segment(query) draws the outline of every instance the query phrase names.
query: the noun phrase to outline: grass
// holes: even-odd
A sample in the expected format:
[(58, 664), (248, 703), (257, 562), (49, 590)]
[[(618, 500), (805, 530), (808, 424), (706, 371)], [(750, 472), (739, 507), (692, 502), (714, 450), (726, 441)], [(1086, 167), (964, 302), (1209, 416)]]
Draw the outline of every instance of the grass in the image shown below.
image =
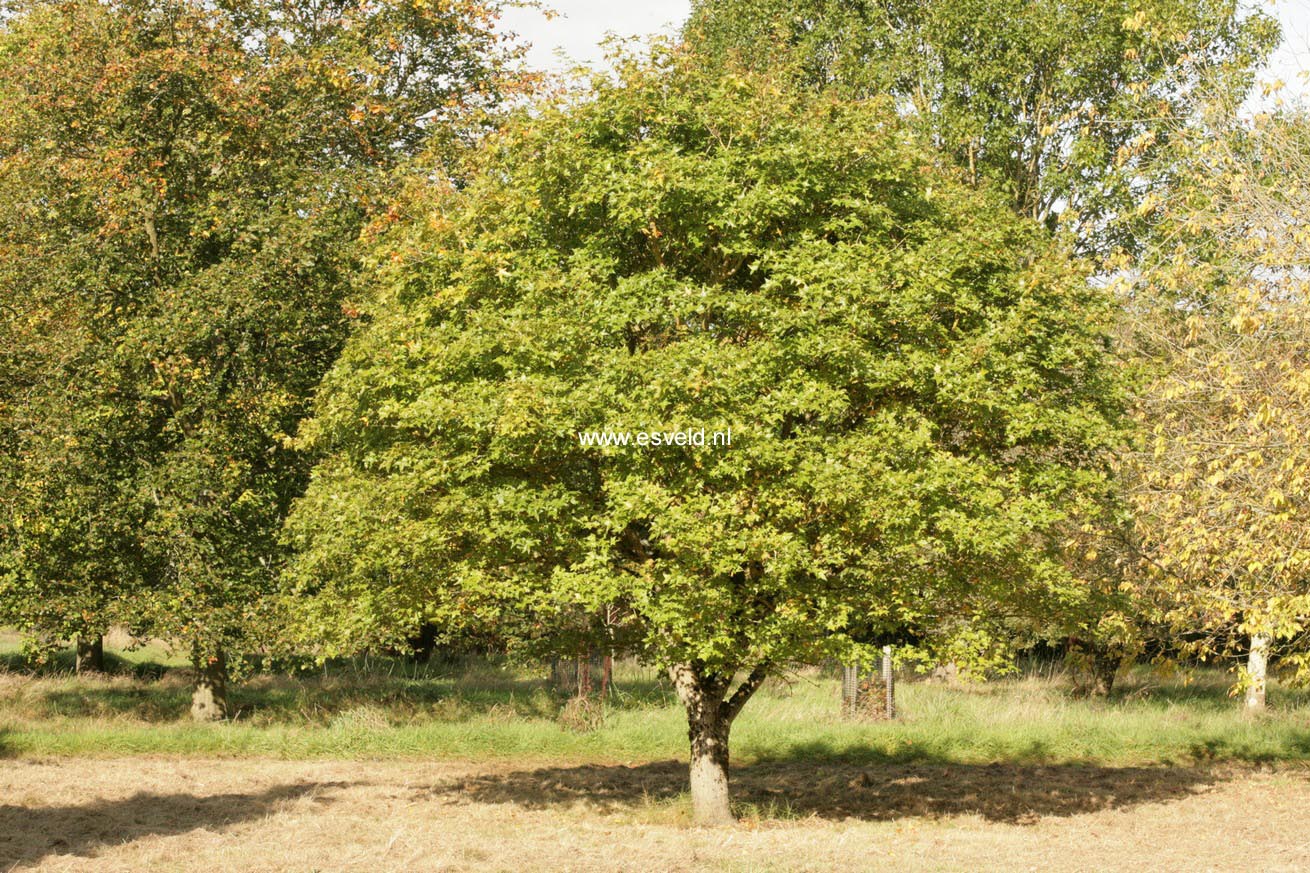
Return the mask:
[(1075, 698), (1065, 677), (1049, 670), (969, 687), (902, 681), (897, 692), (901, 719), (865, 724), (839, 718), (837, 681), (814, 670), (768, 683), (747, 706), (733, 732), (733, 795), (739, 826), (726, 832), (691, 827), (682, 711), (657, 671), (627, 663), (617, 669), (618, 694), (597, 719), (548, 690), (539, 671), (475, 662), (418, 667), (396, 660), (358, 660), (303, 674), (257, 674), (231, 689), (238, 717), (222, 725), (192, 725), (188, 719), (190, 678), (163, 649), (113, 656), (110, 676), (75, 676), (63, 654), (36, 670), (0, 648), (0, 755), (29, 759), (0, 769), (0, 863), (45, 870), (331, 869), (338, 870), (488, 869), (861, 870), (874, 866), (911, 870), (1046, 869), (1058, 857), (1071, 869), (1220, 869), (1245, 864), (1254, 848), (1272, 869), (1310, 869), (1301, 811), (1310, 798), (1310, 694), (1273, 685), (1268, 716), (1249, 720), (1227, 692), (1230, 677), (1218, 671), (1168, 678), (1138, 668), (1108, 702)]
[[(313, 673), (258, 675), (232, 688), (236, 719), (221, 725), (193, 725), (187, 720), (189, 681), (185, 671), (138, 658), (124, 674), (82, 678), (57, 668), (0, 671), (0, 753), (11, 756), (183, 755), (236, 757), (384, 759), (427, 758), (618, 764), (665, 760), (685, 756), (685, 724), (680, 707), (655, 669), (621, 664), (615, 676), (620, 695), (606, 705), (600, 725), (581, 731), (537, 673), (480, 663), (419, 668), (394, 661), (351, 662)], [(903, 681), (897, 690), (902, 718), (890, 723), (859, 723), (839, 718), (837, 681), (813, 671), (767, 684), (748, 705), (733, 730), (734, 762), (742, 764), (795, 761), (1071, 764), (1122, 766), (1310, 760), (1310, 695), (1272, 686), (1269, 715), (1252, 721), (1226, 693), (1228, 677), (1216, 672), (1169, 680), (1139, 668), (1110, 701), (1075, 699), (1062, 676), (1033, 676), (960, 687)]]

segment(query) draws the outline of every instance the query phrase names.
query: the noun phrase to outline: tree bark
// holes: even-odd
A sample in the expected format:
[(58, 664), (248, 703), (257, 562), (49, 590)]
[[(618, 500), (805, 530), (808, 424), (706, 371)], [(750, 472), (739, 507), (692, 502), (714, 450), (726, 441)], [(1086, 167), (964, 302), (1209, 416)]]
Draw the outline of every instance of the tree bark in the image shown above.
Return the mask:
[(590, 697), (593, 689), (591, 665), (591, 651), (589, 648), (578, 660), (578, 683), (576, 691), (578, 697), (582, 698), (586, 698)]
[(735, 820), (730, 807), (728, 747), (730, 724), (719, 720), (710, 719), (690, 723), (689, 737), (691, 741), (690, 778), (694, 823), (704, 826), (718, 826), (732, 824)]
[(767, 665), (756, 667), (729, 698), (726, 694), (732, 678), (709, 672), (694, 664), (678, 664), (668, 669), (688, 718), (690, 753), (690, 786), (692, 798), (694, 823), (703, 826), (719, 826), (732, 824), (735, 820), (731, 811), (729, 787), (729, 739), (732, 722), (744, 704), (762, 684), (767, 675)]
[(103, 644), (103, 635), (98, 635), (78, 637), (76, 641), (76, 656), (75, 669), (78, 674), (104, 671)]
[(1267, 635), (1253, 634), (1250, 639), (1250, 646), (1247, 665), (1248, 683), (1245, 696), (1245, 712), (1253, 714), (1263, 712), (1265, 708), (1267, 663), (1269, 654), (1270, 640)]
[(1117, 674), (1124, 658), (1107, 646), (1095, 646), (1092, 652), (1092, 673), (1093, 682), (1091, 692), (1093, 696), (1102, 698), (1109, 697), (1112, 691)]
[(214, 654), (207, 657), (197, 654), (193, 656), (197, 676), (192, 698), (191, 715), (195, 722), (209, 722), (222, 720), (228, 717), (227, 684), (227, 669), (223, 651), (219, 648)]

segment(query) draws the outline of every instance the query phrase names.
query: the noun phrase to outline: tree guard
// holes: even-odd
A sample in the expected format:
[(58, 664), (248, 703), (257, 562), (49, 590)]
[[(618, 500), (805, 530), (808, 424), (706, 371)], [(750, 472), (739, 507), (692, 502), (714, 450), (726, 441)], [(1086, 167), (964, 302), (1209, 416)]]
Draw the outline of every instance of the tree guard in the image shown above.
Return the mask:
[(862, 673), (859, 665), (842, 665), (842, 713), (844, 717), (883, 720), (896, 718), (895, 683), (890, 646), (884, 646), (879, 670)]
[(610, 691), (612, 671), (612, 655), (593, 650), (577, 658), (552, 658), (550, 670), (550, 684), (557, 692), (578, 697), (589, 697), (596, 693), (602, 698)]

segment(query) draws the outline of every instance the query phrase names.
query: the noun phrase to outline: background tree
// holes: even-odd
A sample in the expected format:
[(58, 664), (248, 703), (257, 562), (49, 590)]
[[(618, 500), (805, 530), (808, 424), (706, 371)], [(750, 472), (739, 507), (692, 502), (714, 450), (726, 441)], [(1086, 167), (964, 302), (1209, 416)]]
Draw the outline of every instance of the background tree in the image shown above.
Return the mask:
[(101, 628), (112, 619), (186, 645), (201, 676), (194, 712), (201, 719), (223, 715), (228, 654), (265, 638), (266, 601), (283, 554), (277, 540), (286, 510), (305, 483), (308, 462), (285, 444), (351, 324), (356, 239), (367, 220), (389, 200), (395, 173), (427, 143), (429, 161), (450, 160), (458, 126), (470, 136), (507, 81), (502, 74), (513, 53), (493, 30), (496, 7), (490, 4), (232, 2), (216, 5), (174, 0), (32, 4), (6, 23), (0, 42), (0, 186), (11, 196), (1, 208), (0, 267), (10, 330), (26, 344), (5, 416), (14, 483), (6, 527), (7, 601), (26, 627), (60, 635), (79, 622)]
[(1196, 104), (1200, 81), (1240, 97), (1250, 87), (1253, 71), (1278, 41), (1278, 27), (1269, 17), (1234, 0), (876, 0), (855, 3), (834, 0), (697, 0), (684, 34), (702, 55), (728, 63), (789, 66), (802, 86), (866, 95), (891, 94), (906, 117), (914, 119), (971, 177), (1000, 184), (1020, 213), (1054, 228), (1062, 214), (1085, 251), (1103, 251), (1132, 240), (1111, 232), (1127, 226), (1106, 219), (1132, 210), (1141, 195), (1138, 168), (1165, 143), (1168, 119), (1186, 117)]
[[(831, 0), (697, 0), (685, 33), (690, 44), (711, 62), (780, 65), (803, 87), (864, 95), (892, 94), (901, 114), (963, 168), (971, 181), (999, 185), (1019, 213), (1068, 234), (1078, 252), (1101, 259), (1100, 272), (1113, 274), (1125, 253), (1138, 252), (1150, 236), (1151, 219), (1137, 205), (1166, 195), (1171, 179), (1156, 170), (1172, 158), (1171, 136), (1203, 103), (1217, 97), (1240, 102), (1251, 86), (1255, 70), (1278, 42), (1278, 27), (1269, 16), (1237, 0), (1117, 0), (1107, 3), (1096, 0), (876, 0), (854, 3)], [(1017, 640), (1052, 634), (1070, 648), (1076, 666), (1090, 668), (1092, 690), (1107, 690), (1119, 662), (1139, 649), (1147, 625), (1136, 619), (1137, 544), (1123, 493), (1105, 495), (1101, 522), (1086, 531), (1086, 520), (1069, 526), (1067, 536), (1081, 556), (1070, 568), (1100, 594), (1058, 622), (1045, 613), (1015, 620), (1009, 632)]]
[(1310, 479), (1310, 450), (1303, 435), (1310, 426), (1310, 302), (1304, 266), (1310, 253), (1310, 120), (1300, 111), (1244, 119), (1222, 100), (1206, 114), (1174, 136), (1174, 159), (1166, 165), (1174, 195), (1141, 204), (1155, 223), (1155, 240), (1137, 273), (1125, 273), (1137, 354), (1152, 377), (1141, 396), (1139, 414), (1150, 440), (1135, 465), (1135, 495), (1144, 547), (1155, 571), (1146, 590), (1160, 618), (1176, 631), (1183, 653), (1205, 659), (1245, 653), (1248, 663), (1242, 679), (1248, 709), (1263, 709), (1266, 662), (1277, 651), (1302, 681), (1310, 677), (1310, 656), (1305, 637), (1310, 619), (1307, 483)]
[[(481, 151), (469, 186), (420, 189), (378, 255), (387, 266), (368, 328), (354, 338), (327, 380), (302, 440), (325, 454), (289, 523), (296, 548), (293, 595), (323, 653), (349, 650), (426, 611), (491, 621), (618, 605), (629, 613), (636, 654), (667, 669), (689, 719), (692, 794), (698, 822), (728, 820), (728, 739), (733, 720), (764, 680), (790, 662), (873, 655), (852, 638), (855, 629), (941, 628), (960, 613), (1082, 597), (1048, 533), (1103, 482), (1100, 459), (1119, 400), (1104, 361), (1107, 302), (1037, 227), (1016, 217), (1000, 197), (970, 188), (911, 137), (888, 103), (799, 93), (764, 75), (707, 72), (677, 52), (657, 51), (653, 66), (621, 61), (619, 83), (600, 81), (588, 92), (521, 116)], [(578, 433), (606, 428), (634, 431), (732, 431), (731, 447), (585, 447)]]

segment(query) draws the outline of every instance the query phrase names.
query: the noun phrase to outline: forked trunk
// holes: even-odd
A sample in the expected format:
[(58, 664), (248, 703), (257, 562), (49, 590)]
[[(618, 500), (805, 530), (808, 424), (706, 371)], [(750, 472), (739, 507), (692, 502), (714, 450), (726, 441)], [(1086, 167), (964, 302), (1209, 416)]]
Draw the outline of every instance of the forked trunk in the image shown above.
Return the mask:
[(1252, 714), (1263, 712), (1265, 708), (1267, 663), (1269, 654), (1270, 640), (1266, 634), (1252, 634), (1250, 641), (1247, 669), (1248, 681), (1245, 697), (1245, 711)]
[(196, 673), (196, 685), (193, 691), (191, 714), (194, 721), (201, 722), (223, 721), (228, 715), (227, 686), (227, 671), (224, 653), (220, 648), (216, 653), (207, 657), (198, 653), (193, 656)]
[(755, 669), (729, 697), (727, 693), (732, 678), (707, 672), (695, 665), (682, 664), (671, 667), (669, 673), (687, 713), (690, 745), (690, 782), (694, 822), (699, 825), (714, 826), (732, 824), (735, 820), (731, 811), (729, 788), (729, 738), (732, 722), (744, 704), (763, 682), (768, 672), (763, 665)]
[(91, 636), (78, 637), (76, 643), (76, 656), (75, 669), (77, 673), (98, 672), (104, 672), (103, 643), (103, 638), (100, 634)]

